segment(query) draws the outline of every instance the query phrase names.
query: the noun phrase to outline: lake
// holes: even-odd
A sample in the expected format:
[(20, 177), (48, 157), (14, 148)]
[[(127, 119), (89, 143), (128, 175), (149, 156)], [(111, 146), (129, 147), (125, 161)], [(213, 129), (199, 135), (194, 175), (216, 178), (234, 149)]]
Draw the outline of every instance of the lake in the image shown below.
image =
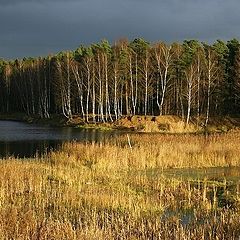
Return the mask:
[(102, 131), (91, 129), (80, 129), (68, 127), (54, 127), (42, 125), (23, 123), (25, 122), (9, 121), (0, 121), (0, 157), (4, 158), (5, 157), (12, 156), (21, 158), (26, 157), (32, 157), (38, 154), (42, 154), (51, 150), (55, 150), (59, 148), (64, 142), (71, 141), (86, 141), (90, 142), (97, 141), (104, 141), (113, 137), (120, 134), (112, 131)]

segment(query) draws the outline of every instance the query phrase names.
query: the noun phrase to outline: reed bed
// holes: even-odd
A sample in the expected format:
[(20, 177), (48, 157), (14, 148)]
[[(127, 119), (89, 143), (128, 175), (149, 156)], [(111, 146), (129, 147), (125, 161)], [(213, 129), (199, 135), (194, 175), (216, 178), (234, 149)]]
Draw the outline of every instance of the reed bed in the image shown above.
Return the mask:
[[(235, 183), (224, 180), (197, 179), (199, 180), (170, 178), (165, 175), (164, 169), (175, 168), (195, 168), (240, 166), (239, 132), (233, 132), (226, 134), (205, 136), (183, 135), (136, 135), (122, 136), (105, 143), (66, 143), (61, 150), (35, 159), (4, 159), (0, 163), (0, 239), (237, 239), (240, 235), (240, 207), (239, 182)], [(151, 175), (151, 171), (157, 169), (157, 174)]]

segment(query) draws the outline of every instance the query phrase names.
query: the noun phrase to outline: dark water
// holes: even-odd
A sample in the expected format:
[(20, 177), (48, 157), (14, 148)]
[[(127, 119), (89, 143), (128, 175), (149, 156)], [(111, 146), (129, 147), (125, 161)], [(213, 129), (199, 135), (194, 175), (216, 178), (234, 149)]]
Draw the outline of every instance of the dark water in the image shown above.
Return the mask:
[(77, 129), (68, 127), (62, 128), (53, 127), (47, 126), (42, 126), (13, 121), (0, 121), (0, 157), (2, 158), (10, 156), (21, 157), (32, 157), (38, 154), (42, 154), (50, 150), (54, 150), (60, 148), (63, 142), (72, 141), (90, 141), (88, 142), (97, 141), (104, 141), (113, 138), (118, 133), (106, 131), (108, 132), (90, 129)]

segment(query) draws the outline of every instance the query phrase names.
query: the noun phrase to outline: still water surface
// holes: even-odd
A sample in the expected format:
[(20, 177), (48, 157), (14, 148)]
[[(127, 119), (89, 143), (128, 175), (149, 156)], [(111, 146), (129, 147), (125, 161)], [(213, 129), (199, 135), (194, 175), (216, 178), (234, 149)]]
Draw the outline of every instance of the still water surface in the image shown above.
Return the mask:
[(11, 121), (0, 121), (0, 157), (14, 156), (17, 157), (31, 157), (37, 154), (35, 153), (41, 154), (52, 149), (56, 149), (60, 147), (63, 142), (70, 141), (90, 141), (88, 142), (97, 141), (104, 141), (111, 138), (115, 136), (120, 133), (112, 132), (106, 132), (90, 129), (77, 129), (68, 127), (58, 128), (59, 127), (44, 126), (33, 124), (29, 124), (21, 122)]

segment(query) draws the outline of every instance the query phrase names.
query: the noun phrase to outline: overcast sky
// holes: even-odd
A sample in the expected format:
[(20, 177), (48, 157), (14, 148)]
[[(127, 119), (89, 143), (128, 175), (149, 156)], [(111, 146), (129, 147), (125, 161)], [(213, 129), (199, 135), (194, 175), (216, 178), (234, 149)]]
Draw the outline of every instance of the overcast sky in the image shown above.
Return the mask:
[(97, 42), (103, 39), (107, 39), (112, 42), (117, 39), (125, 37), (131, 40), (138, 37), (142, 37), (152, 42), (159, 40), (171, 42), (176, 41), (181, 41), (185, 39), (196, 39), (211, 42), (217, 39), (223, 39), (225, 40), (240, 36), (240, 0), (0, 0), (0, 57), (5, 58), (17, 58), (27, 56), (42, 56), (55, 53), (62, 50), (71, 50), (76, 48), (81, 44), (89, 44)]

